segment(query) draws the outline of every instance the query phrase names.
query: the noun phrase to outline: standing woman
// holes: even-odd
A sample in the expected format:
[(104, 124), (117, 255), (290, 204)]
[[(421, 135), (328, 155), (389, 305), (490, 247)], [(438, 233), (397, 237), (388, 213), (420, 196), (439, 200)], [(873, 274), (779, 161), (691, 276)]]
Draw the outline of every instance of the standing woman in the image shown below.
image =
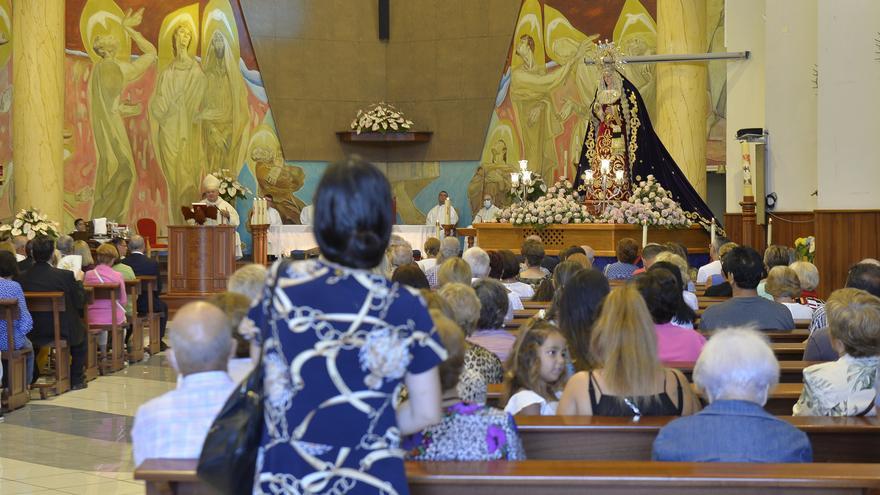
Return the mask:
[[(400, 437), (417, 432), (440, 421), (440, 385), (437, 365), (447, 357), (425, 303), (417, 293), (370, 271), (383, 259), (392, 227), (390, 186), (383, 174), (370, 163), (354, 158), (329, 166), (315, 193), (314, 234), (323, 257), (274, 267), (270, 280), (278, 279), (267, 313), (262, 305), (253, 307), (243, 325), (254, 324), (262, 339), (264, 380), (264, 427), (256, 467), (254, 493), (408, 493)], [(394, 400), (401, 384), (407, 385), (410, 398), (395, 409)]]

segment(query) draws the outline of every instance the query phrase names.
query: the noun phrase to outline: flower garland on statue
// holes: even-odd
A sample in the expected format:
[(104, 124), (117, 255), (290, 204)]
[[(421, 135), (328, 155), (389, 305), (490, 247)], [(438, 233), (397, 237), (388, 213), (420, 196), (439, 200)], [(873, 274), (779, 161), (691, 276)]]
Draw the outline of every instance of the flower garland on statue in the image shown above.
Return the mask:
[(7, 233), (12, 236), (26, 236), (29, 240), (34, 238), (38, 235), (48, 236), (53, 239), (57, 239), (60, 235), (59, 230), (59, 225), (55, 222), (48, 220), (47, 215), (41, 213), (35, 209), (23, 209), (16, 214), (11, 224), (5, 224), (0, 227), (0, 233)]
[(688, 228), (692, 223), (692, 216), (685, 212), (677, 202), (673, 200), (669, 192), (658, 183), (653, 175), (648, 175), (644, 181), (640, 176), (636, 176), (637, 184), (628, 200), (621, 202), (610, 207), (601, 215), (601, 221), (609, 223), (660, 226), (668, 228)]
[(229, 169), (221, 169), (220, 171), (212, 174), (220, 181), (219, 190), (220, 197), (229, 203), (233, 203), (235, 199), (239, 198), (243, 199), (252, 194), (249, 188), (248, 188), (232, 177)]
[(572, 224), (593, 223), (594, 219), (590, 214), (587, 208), (574, 193), (572, 185), (568, 180), (560, 180), (533, 201), (529, 200), (514, 204), (504, 209), (496, 220), (500, 223), (509, 223), (520, 226), (530, 226), (541, 229), (553, 224)]
[(406, 132), (410, 130), (414, 124), (412, 121), (405, 118), (402, 112), (392, 105), (384, 102), (380, 102), (363, 109), (358, 110), (356, 117), (350, 124), (350, 128), (355, 131), (358, 135), (362, 132), (377, 132), (381, 133), (392, 132)]

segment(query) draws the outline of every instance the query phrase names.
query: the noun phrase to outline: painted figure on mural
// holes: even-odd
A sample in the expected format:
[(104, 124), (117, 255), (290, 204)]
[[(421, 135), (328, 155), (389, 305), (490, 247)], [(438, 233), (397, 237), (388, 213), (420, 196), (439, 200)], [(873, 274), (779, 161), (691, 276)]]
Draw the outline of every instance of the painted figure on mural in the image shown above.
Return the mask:
[(244, 162), (246, 149), (244, 145), (247, 141), (249, 111), (248, 110), (247, 90), (229, 41), (222, 31), (216, 29), (211, 36), (210, 45), (205, 54), (203, 65), (206, 81), (206, 85), (199, 119), (202, 123), (203, 139), (208, 171), (216, 171), (226, 169), (237, 172)]
[(475, 212), (481, 208), (485, 196), (490, 195), (493, 199), (496, 206), (505, 207), (510, 204), (509, 194), (511, 187), (510, 174), (519, 170), (515, 160), (510, 159), (507, 143), (502, 139), (498, 139), (493, 144), (488, 154), (489, 160), (484, 160), (476, 171), (468, 186), (468, 196), (471, 210)]
[(300, 224), (300, 215), (305, 203), (293, 194), (302, 188), (305, 180), (305, 175), (301, 167), (285, 164), (277, 138), (264, 124), (255, 133), (250, 144), (250, 158), (259, 187), (259, 195), (272, 195), (274, 205), (285, 224)]
[(112, 34), (97, 35), (91, 45), (99, 58), (94, 64), (89, 81), (89, 95), (92, 127), (94, 135), (97, 160), (94, 196), (101, 199), (93, 205), (92, 218), (104, 217), (121, 222), (127, 221), (128, 209), (136, 175), (134, 157), (125, 126), (125, 118), (140, 114), (143, 110), (142, 104), (122, 100), (122, 93), (129, 84), (139, 79), (157, 60), (156, 47), (134, 29), (142, 22), (144, 8), (134, 13), (129, 9), (122, 21), (123, 30), (143, 54), (132, 61), (117, 58), (121, 40)]
[(181, 204), (189, 202), (189, 198), (198, 197), (201, 178), (206, 175), (202, 149), (201, 127), (197, 118), (206, 86), (205, 76), (201, 68), (189, 51), (190, 45), (195, 42), (193, 28), (182, 22), (173, 30), (172, 41), (173, 58), (159, 74), (153, 96), (150, 103), (150, 112), (154, 125), (153, 143), (168, 184), (169, 196), (169, 206), (173, 219), (178, 217)]

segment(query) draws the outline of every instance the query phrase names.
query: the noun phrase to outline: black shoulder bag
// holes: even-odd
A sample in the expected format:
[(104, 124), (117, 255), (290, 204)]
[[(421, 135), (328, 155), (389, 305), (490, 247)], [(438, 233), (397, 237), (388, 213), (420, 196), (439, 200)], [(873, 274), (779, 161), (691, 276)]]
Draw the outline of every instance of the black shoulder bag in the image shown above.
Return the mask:
[[(198, 464), (197, 473), (199, 478), (219, 493), (229, 495), (247, 493), (251, 493), (253, 489), (256, 459), (261, 440), (263, 421), (263, 380), (264, 376), (262, 364), (263, 350), (261, 345), (260, 356), (254, 368), (243, 383), (233, 392), (215, 419), (206, 437)], [(265, 325), (269, 324), (274, 312), (273, 298), (280, 277), (286, 270), (289, 260), (284, 260), (279, 264), (273, 283), (265, 288), (262, 303)]]

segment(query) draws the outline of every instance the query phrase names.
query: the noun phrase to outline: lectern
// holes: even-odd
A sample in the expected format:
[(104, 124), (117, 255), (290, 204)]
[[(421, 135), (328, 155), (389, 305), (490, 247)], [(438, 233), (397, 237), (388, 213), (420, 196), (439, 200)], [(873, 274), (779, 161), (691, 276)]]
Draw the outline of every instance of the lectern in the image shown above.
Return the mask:
[(225, 291), (228, 277), (232, 274), (235, 268), (234, 252), (235, 243), (234, 227), (227, 225), (206, 226), (192, 225), (169, 226), (168, 289), (169, 295), (193, 296), (203, 296)]

